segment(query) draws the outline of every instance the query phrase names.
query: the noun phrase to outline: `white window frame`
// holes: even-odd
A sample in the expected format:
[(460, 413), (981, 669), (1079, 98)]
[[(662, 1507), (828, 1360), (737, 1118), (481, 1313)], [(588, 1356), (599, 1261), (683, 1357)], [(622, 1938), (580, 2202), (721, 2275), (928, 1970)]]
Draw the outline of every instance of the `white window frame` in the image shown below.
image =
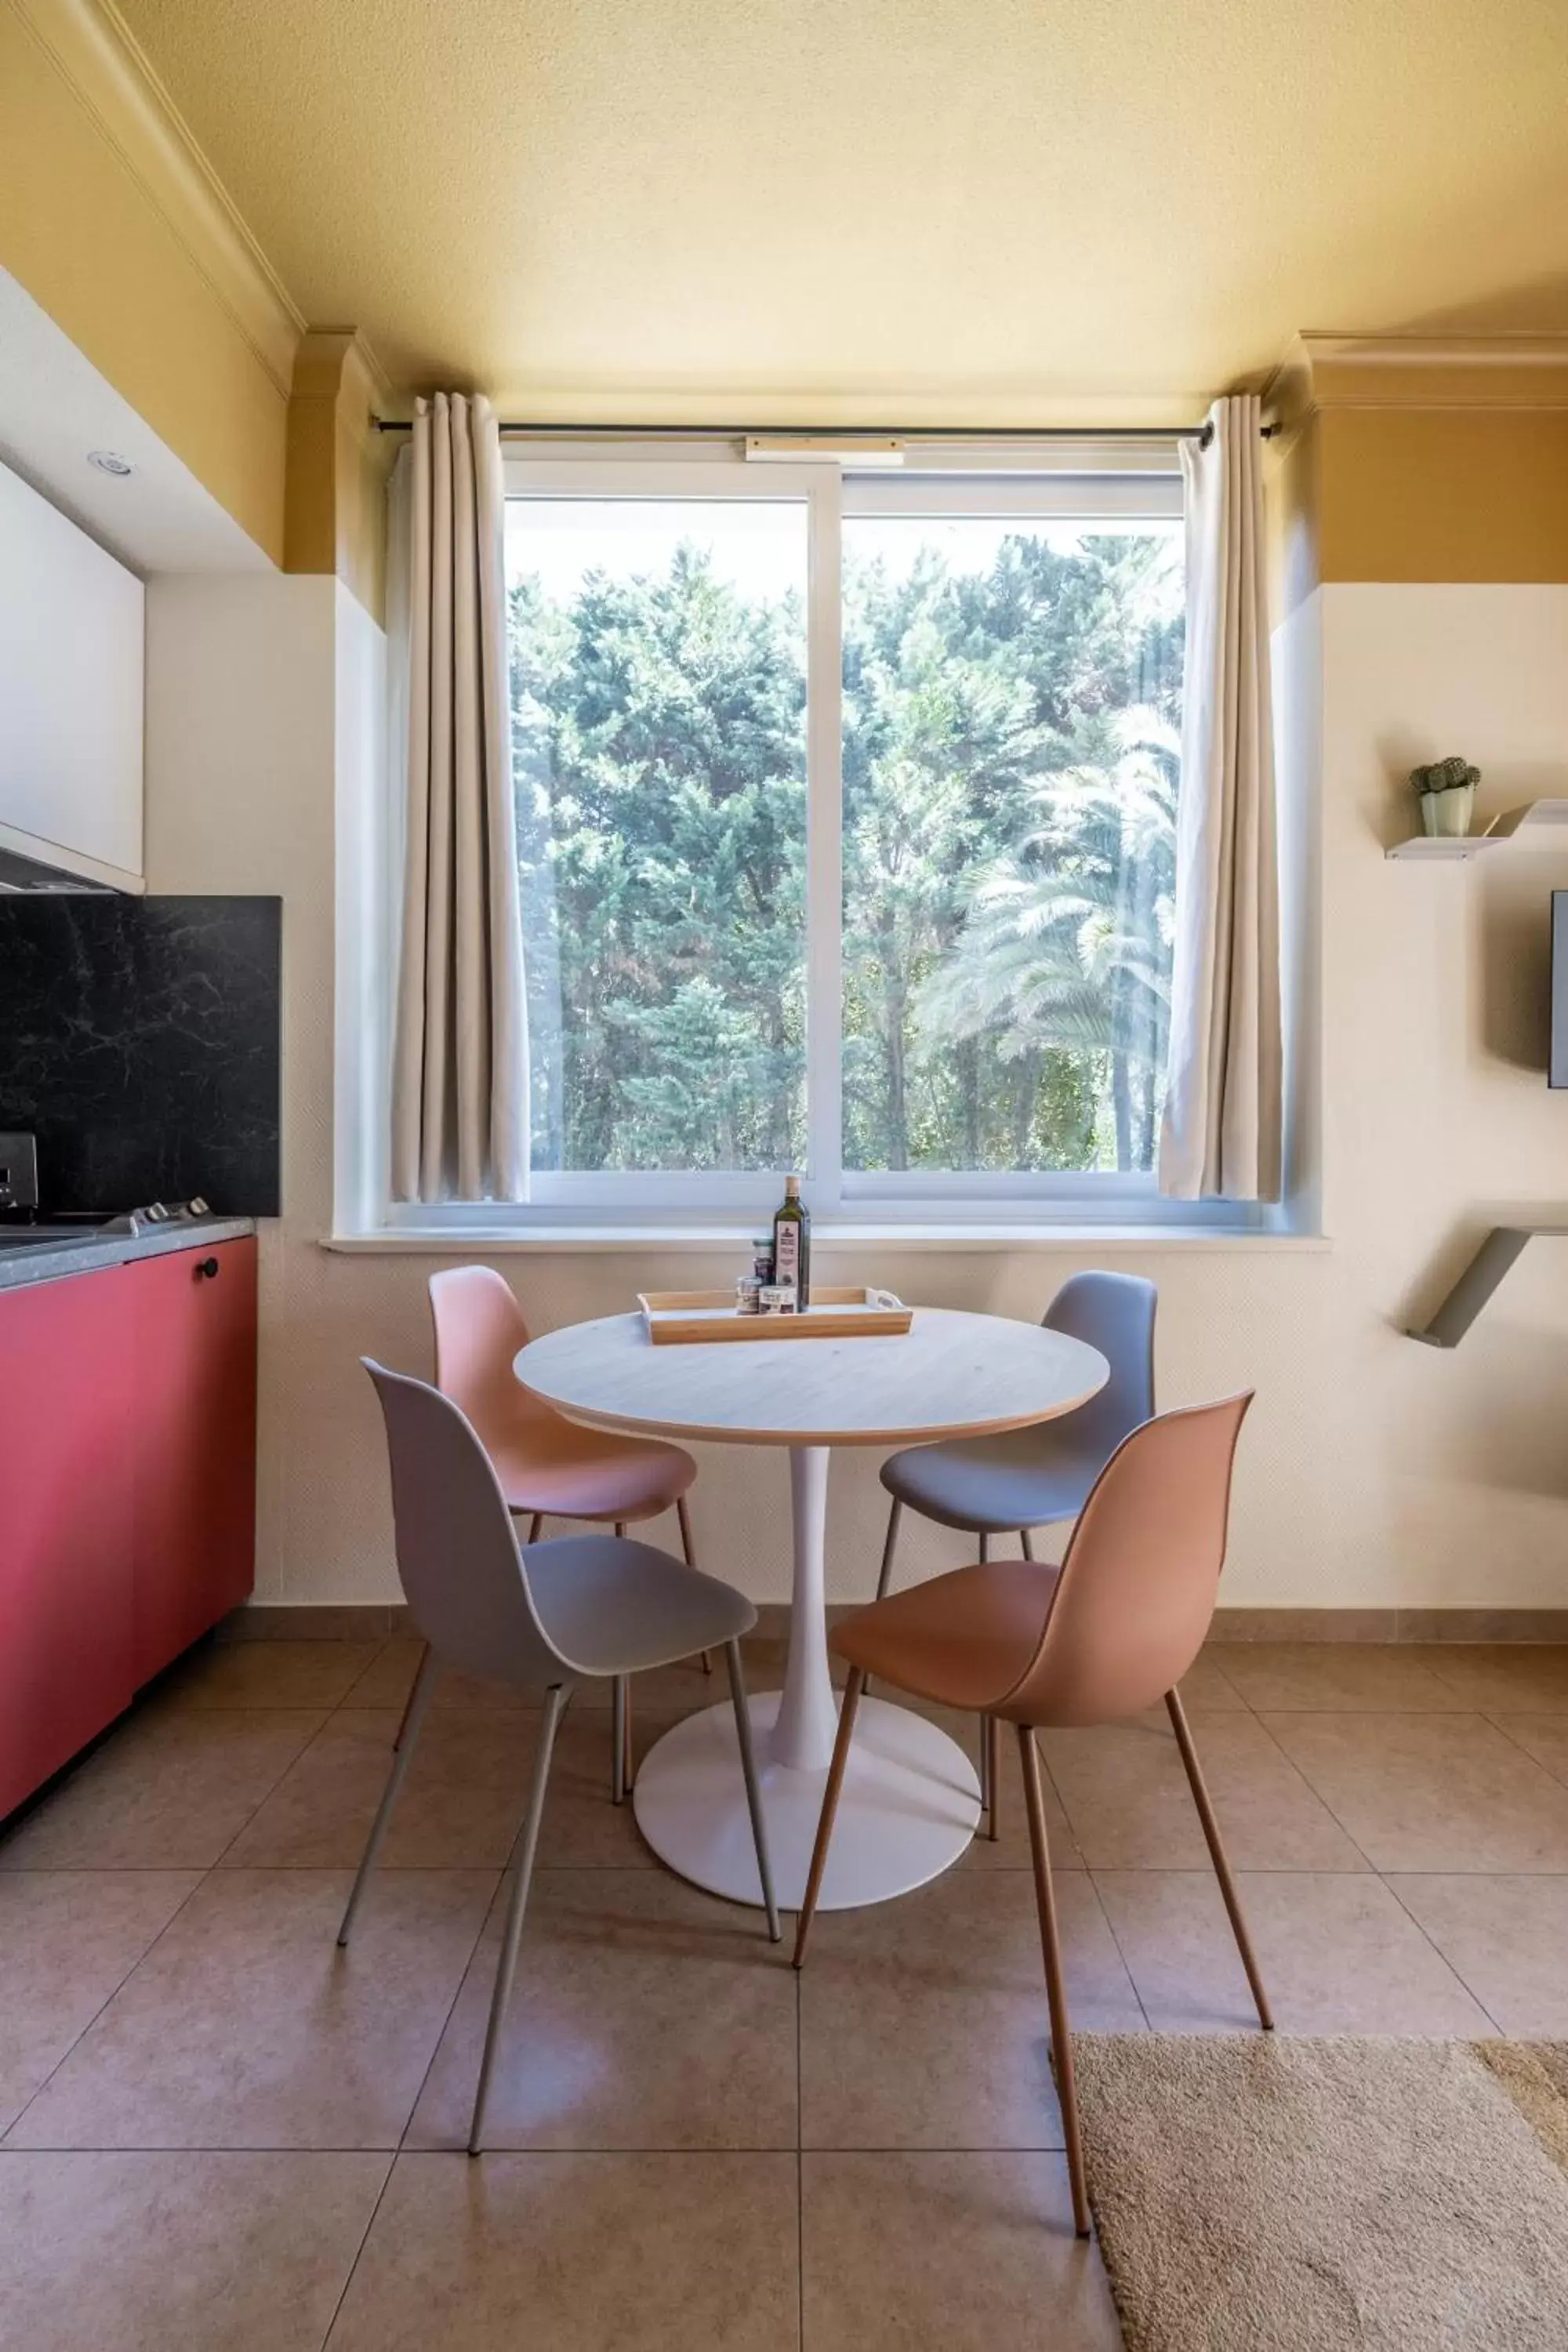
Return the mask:
[[(1184, 506), (1173, 438), (1151, 435), (1147, 442), (915, 444), (898, 473), (855, 474), (852, 465), (813, 459), (765, 466), (747, 464), (733, 441), (700, 445), (671, 459), (666, 444), (508, 444), (505, 465), (508, 497), (776, 501), (805, 507), (807, 552), (806, 1166), (803, 1192), (820, 1228), (918, 1232), (1169, 1226), (1274, 1231), (1280, 1212), (1241, 1203), (1165, 1200), (1151, 1174), (1112, 1172), (845, 1171), (842, 1167), (841, 1026), (842, 811), (841, 523), (862, 515), (1014, 515), (1033, 520), (1180, 521)], [(487, 1239), (600, 1235), (607, 1244), (645, 1234), (708, 1236), (763, 1229), (776, 1204), (783, 1171), (534, 1171), (528, 1202), (382, 1203), (378, 1228), (391, 1235)]]

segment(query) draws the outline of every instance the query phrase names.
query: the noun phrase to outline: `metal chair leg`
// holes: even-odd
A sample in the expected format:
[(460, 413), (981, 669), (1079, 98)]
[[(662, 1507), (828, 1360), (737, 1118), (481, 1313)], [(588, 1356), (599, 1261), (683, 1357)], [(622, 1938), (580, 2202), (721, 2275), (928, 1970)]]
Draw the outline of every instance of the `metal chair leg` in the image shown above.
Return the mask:
[(426, 1643), (395, 1745), (393, 1762), (357, 1872), (337, 1937), (339, 1947), (346, 1946), (360, 1903), (380, 1851), (435, 1688), (438, 1669), (434, 1653)]
[[(979, 1771), (982, 1807), (987, 1816), (988, 1836), (994, 1838), (994, 1790), (995, 1768), (998, 1742), (991, 1719), (983, 1714), (978, 1719), (979, 1741)], [(989, 1556), (989, 1537), (984, 1531), (977, 1531), (979, 1564), (986, 1565)]]
[[(688, 1506), (685, 1496), (677, 1498), (676, 1507), (684, 1557), (687, 1566), (695, 1567), (694, 1549)], [(711, 1675), (713, 1669), (711, 1654), (706, 1647), (700, 1653), (703, 1673)]]
[(1166, 1694), (1167, 1707), (1236, 1941), (1253, 1997), (1260, 2025), (1266, 2031), (1274, 2030), (1271, 2011), (1201, 1767), (1178, 1693), (1173, 1689)]
[(629, 1678), (624, 1675), (615, 1676), (613, 1685), (612, 1744), (612, 1800), (618, 1806), (624, 1801), (627, 1787), (626, 1763), (628, 1742)]
[(561, 1685), (552, 1686), (539, 1738), (529, 1803), (494, 1986), (468, 2144), (468, 2155), (477, 2156), (480, 2151), (483, 2125), (499, 2042), (513, 1985), (522, 1927), (533, 1868), (552, 1752), (566, 1695)]
[(994, 1716), (984, 1718), (984, 1741), (986, 1757), (987, 1811), (987, 1837), (990, 1842), (996, 1842), (999, 1834), (1000, 1737), (998, 1719)]
[(776, 1943), (781, 1939), (781, 1930), (766, 1844), (764, 1821), (756, 1773), (753, 1742), (739, 1639), (725, 1644), (731, 1698), (736, 1723), (738, 1741), (770, 1940)]
[(420, 1657), (414, 1680), (393, 1744), (394, 1754), (400, 1751), (406, 1735), (413, 1708), (415, 1697), (419, 1686), (419, 1680), (429, 1654), (429, 1645), (426, 1643), (421, 1646)]
[(1058, 2097), (1062, 2114), (1076, 2232), (1080, 2238), (1089, 2236), (1091, 2225), (1086, 2186), (1071, 2041), (1048, 1850), (1038, 1756), (1031, 1728), (1020, 1723), (1017, 1729), (1029, 1831)]
[(527, 1542), (531, 1545), (539, 1540), (543, 1517), (542, 1512), (535, 1512), (531, 1517)]
[(894, 1497), (891, 1503), (876, 1596), (877, 1601), (882, 1601), (888, 1594), (903, 1507), (900, 1498)]
[(837, 1733), (826, 1787), (806, 1887), (798, 1916), (793, 1964), (797, 1970), (803, 1966), (808, 1933), (816, 1911), (853, 1733), (853, 1727), (865, 1677), (860, 1668), (850, 1670), (840, 1707)]
[(1023, 1556), (1026, 1560), (1032, 1562), (1035, 1557), (1032, 1543), (1031, 1532), (1027, 1528), (1019, 1530)]
[[(617, 1806), (623, 1802), (632, 1785), (632, 1703), (629, 1678), (623, 1675), (616, 1678), (614, 1693), (612, 1780), (612, 1800)], [(626, 1522), (615, 1522), (613, 1529), (617, 1539), (626, 1538)]]

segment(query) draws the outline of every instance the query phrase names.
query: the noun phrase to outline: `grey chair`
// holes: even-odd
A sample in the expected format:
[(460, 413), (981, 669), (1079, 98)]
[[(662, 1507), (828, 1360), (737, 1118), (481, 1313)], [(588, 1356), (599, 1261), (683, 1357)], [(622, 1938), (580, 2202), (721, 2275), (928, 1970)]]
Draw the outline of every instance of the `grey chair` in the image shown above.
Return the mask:
[(477, 1434), (458, 1407), (433, 1387), (362, 1359), (377, 1389), (388, 1440), (398, 1571), (413, 1620), (426, 1644), (398, 1746), (344, 1914), (337, 1942), (345, 1946), (403, 1784), (442, 1664), (541, 1690), (545, 1701), (468, 2141), (469, 2154), (478, 2155), (500, 2031), (512, 1988), (555, 1738), (571, 1692), (579, 1681), (611, 1680), (688, 1658), (704, 1648), (724, 1648), (769, 1937), (780, 1937), (755, 1770), (739, 1640), (757, 1622), (753, 1605), (729, 1586), (655, 1548), (612, 1535), (570, 1536), (520, 1548), (502, 1487)]
[[(1102, 1271), (1076, 1274), (1061, 1286), (1042, 1318), (1043, 1326), (1086, 1342), (1105, 1356), (1110, 1368), (1107, 1383), (1093, 1398), (1069, 1414), (1018, 1431), (906, 1449), (888, 1458), (880, 1477), (892, 1498), (876, 1598), (880, 1601), (889, 1592), (902, 1511), (906, 1507), (940, 1524), (977, 1535), (981, 1563), (987, 1561), (991, 1536), (1017, 1533), (1026, 1559), (1033, 1558), (1030, 1530), (1077, 1518), (1108, 1461), (1127, 1436), (1154, 1413), (1153, 1345), (1157, 1286), (1144, 1277)], [(995, 1717), (990, 1717), (982, 1736), (982, 1790), (990, 1837), (997, 1836), (996, 1775), (998, 1739)]]

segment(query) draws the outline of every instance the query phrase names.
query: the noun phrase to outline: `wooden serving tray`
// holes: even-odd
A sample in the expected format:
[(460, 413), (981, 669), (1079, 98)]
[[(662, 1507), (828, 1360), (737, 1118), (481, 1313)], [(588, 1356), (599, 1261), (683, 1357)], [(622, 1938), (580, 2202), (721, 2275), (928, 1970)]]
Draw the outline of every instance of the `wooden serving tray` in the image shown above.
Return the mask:
[(738, 1311), (733, 1293), (717, 1290), (638, 1294), (638, 1304), (652, 1344), (740, 1341), (906, 1334), (911, 1327), (912, 1310), (889, 1291), (861, 1286), (840, 1288), (814, 1286), (810, 1307), (795, 1314), (742, 1315)]

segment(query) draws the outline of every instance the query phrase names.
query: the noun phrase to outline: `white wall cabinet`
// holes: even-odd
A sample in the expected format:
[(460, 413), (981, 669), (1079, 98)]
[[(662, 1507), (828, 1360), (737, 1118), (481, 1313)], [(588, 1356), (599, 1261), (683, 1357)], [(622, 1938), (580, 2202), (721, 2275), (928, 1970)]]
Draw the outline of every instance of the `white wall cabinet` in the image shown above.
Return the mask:
[(135, 890), (142, 887), (144, 597), (142, 583), (19, 478), (0, 465), (0, 845), (68, 871)]

